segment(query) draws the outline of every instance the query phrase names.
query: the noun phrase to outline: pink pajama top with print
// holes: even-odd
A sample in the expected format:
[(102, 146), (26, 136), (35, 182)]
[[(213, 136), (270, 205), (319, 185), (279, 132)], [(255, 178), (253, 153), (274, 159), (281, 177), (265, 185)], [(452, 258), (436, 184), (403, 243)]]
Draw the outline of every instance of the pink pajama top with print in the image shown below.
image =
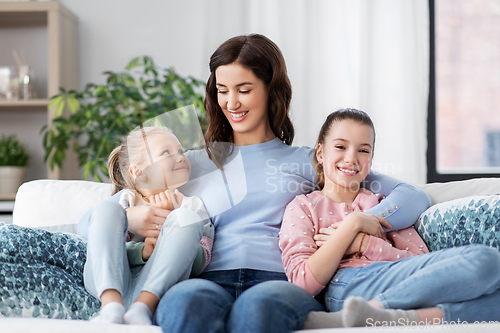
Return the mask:
[[(337, 222), (341, 222), (345, 216), (357, 210), (363, 211), (371, 208), (378, 204), (384, 197), (362, 188), (351, 205), (344, 203), (335, 203), (318, 191), (305, 195), (300, 195), (287, 205), (283, 218), (279, 241), (285, 271), (290, 281), (304, 289), (313, 296), (318, 295), (325, 286), (317, 281), (307, 265), (308, 258), (318, 250), (313, 237), (322, 228), (326, 228)], [(359, 258), (353, 255), (345, 258), (341, 261), (338, 268), (367, 266), (371, 263), (379, 261), (392, 261), (429, 252), (425, 244), (412, 226), (405, 229), (386, 233), (380, 238), (371, 236), (365, 252)]]

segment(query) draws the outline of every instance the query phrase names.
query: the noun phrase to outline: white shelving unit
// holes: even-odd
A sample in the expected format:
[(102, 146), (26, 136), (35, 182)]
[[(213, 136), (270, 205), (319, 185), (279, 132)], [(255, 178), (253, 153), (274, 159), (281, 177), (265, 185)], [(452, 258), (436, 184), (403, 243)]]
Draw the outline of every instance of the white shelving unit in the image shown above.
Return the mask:
[[(38, 96), (31, 100), (0, 100), (0, 133), (17, 134), (20, 139), (28, 144), (37, 154), (32, 160), (32, 168), (37, 174), (30, 179), (44, 178), (55, 179), (78, 179), (78, 166), (75, 154), (69, 152), (67, 160), (61, 169), (50, 170), (44, 162), (40, 131), (44, 124), (50, 124), (54, 116), (54, 111), (47, 108), (51, 96), (59, 93), (59, 88), (63, 87), (68, 90), (73, 89), (79, 89), (78, 52), (78, 21), (76, 16), (55, 0), (42, 2), (0, 2), (0, 58), (2, 62), (13, 61), (12, 51), (17, 48), (26, 48), (26, 59), (35, 53), (37, 61), (33, 67), (34, 75), (38, 74)], [(4, 200), (0, 195), (0, 207), (14, 198), (14, 193)], [(0, 63), (0, 66), (8, 66), (16, 64)]]

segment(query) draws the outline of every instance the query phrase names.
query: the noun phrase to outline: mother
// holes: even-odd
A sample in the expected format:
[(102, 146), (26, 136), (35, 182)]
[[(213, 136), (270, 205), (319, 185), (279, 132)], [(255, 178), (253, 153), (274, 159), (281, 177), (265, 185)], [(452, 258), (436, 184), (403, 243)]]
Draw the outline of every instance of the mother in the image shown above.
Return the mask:
[[(312, 149), (305, 147), (290, 147), (295, 133), (289, 115), (291, 88), (284, 59), (278, 47), (271, 40), (261, 35), (255, 34), (230, 38), (215, 51), (210, 60), (210, 74), (206, 89), (205, 108), (211, 121), (205, 136), (206, 150), (187, 152), (192, 164), (191, 180), (181, 190), (184, 194), (199, 196), (204, 202), (216, 228), (211, 262), (199, 279), (186, 280), (172, 287), (161, 300), (156, 312), (155, 322), (166, 332), (287, 332), (301, 328), (309, 312), (323, 310), (322, 306), (305, 291), (287, 281), (278, 244), (278, 235), (285, 206), (297, 195), (314, 190), (316, 177), (312, 164)], [(383, 175), (372, 174), (365, 185), (373, 191), (383, 193), (388, 198), (365, 214), (367, 219), (374, 219), (373, 215), (384, 216), (395, 230), (414, 224), (421, 212), (431, 204), (423, 191)], [(130, 231), (142, 235), (154, 235), (156, 224), (161, 223), (167, 213), (154, 208), (132, 207), (127, 210)]]

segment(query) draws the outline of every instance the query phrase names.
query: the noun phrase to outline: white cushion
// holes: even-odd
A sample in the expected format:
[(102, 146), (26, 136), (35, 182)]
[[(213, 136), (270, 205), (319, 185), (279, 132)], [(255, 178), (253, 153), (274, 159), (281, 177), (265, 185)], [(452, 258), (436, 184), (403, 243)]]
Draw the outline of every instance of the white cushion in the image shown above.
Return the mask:
[(19, 187), (16, 197), (13, 212), (13, 224), (26, 227), (39, 228), (46, 230), (76, 233), (76, 228), (79, 220), (89, 209), (98, 203), (103, 201), (111, 196), (113, 189), (113, 184), (85, 181), (49, 180), (36, 180), (25, 183)]
[(418, 187), (424, 190), (430, 198), (432, 205), (443, 202), (470, 196), (485, 195), (491, 195), (500, 194), (500, 178), (476, 178), (478, 179), (473, 179), (461, 181), (457, 181), (441, 183), (431, 183), (419, 186)]

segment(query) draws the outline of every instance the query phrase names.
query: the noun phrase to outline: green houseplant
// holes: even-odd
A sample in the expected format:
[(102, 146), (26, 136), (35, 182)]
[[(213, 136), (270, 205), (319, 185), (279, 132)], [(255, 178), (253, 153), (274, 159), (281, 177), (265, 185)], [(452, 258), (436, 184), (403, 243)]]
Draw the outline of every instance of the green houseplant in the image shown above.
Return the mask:
[[(98, 181), (102, 181), (102, 175), (108, 176), (106, 164), (109, 154), (125, 137), (130, 131), (146, 121), (164, 113), (188, 105), (193, 105), (198, 112), (198, 119), (203, 130), (208, 124), (203, 104), (204, 83), (192, 77), (184, 78), (178, 75), (173, 68), (164, 69), (158, 68), (150, 57), (142, 56), (133, 59), (127, 66), (125, 71), (120, 73), (106, 72), (107, 78), (105, 85), (88, 84), (82, 92), (60, 90), (60, 94), (52, 97), (49, 108), (55, 108), (56, 116), (50, 126), (42, 127), (45, 158), (52, 170), (56, 164), (61, 167), (66, 155), (66, 151), (71, 144), (78, 157), (80, 166), (84, 168), (85, 180), (91, 175)], [(62, 114), (66, 106), (70, 109), (69, 117)]]
[(0, 194), (12, 194), (16, 193), (17, 189), (22, 183), (24, 178), (25, 170), (30, 158), (27, 146), (19, 141), (19, 140), (15, 134), (9, 136), (3, 135), (0, 139)]

